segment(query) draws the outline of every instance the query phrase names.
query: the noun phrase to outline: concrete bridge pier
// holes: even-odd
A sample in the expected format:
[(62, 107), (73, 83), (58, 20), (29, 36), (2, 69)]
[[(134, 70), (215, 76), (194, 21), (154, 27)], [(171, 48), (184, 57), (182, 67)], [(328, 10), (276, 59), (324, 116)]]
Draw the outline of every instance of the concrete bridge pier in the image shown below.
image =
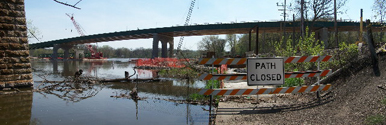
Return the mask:
[[(161, 54), (162, 58), (172, 57), (173, 56), (174, 44), (174, 38), (170, 36), (167, 36), (159, 34), (152, 34), (154, 35), (153, 38), (153, 45), (152, 58), (154, 58), (158, 57), (158, 50), (159, 52), (158, 44), (160, 40), (162, 44), (162, 48), (161, 52), (162, 52)], [(167, 50), (168, 52), (167, 46), (168, 42), (169, 44), (169, 55), (168, 57), (168, 53)]]
[(173, 53), (174, 55), (174, 40), (173, 36), (171, 41), (169, 41), (169, 57), (174, 57)]
[(167, 42), (165, 41), (161, 41), (162, 45), (162, 47), (161, 52), (162, 50), (161, 57), (163, 58), (167, 58)]
[(152, 59), (156, 58), (157, 56), (158, 58), (158, 47), (159, 39), (158, 34), (153, 34), (153, 42), (152, 55)]
[(81, 55), (82, 58), (86, 57), (84, 55), (84, 50), (82, 49), (75, 49), (75, 59), (80, 59), (79, 55)]
[(62, 58), (67, 59), (70, 57), (69, 54), (70, 49), (74, 47), (73, 45), (59, 44), (55, 44), (53, 48), (53, 53), (51, 57), (52, 57), (52, 59), (56, 60), (58, 56), (58, 52), (59, 48), (62, 48), (64, 51), (64, 57)]
[(72, 45), (61, 45), (61, 47), (64, 51), (64, 57), (62, 58), (67, 59), (70, 57), (69, 53), (70, 49), (74, 46)]
[(58, 55), (58, 50), (60, 47), (60, 45), (56, 44), (55, 44), (53, 48), (53, 54), (51, 56), (52, 59), (55, 60), (57, 59)]

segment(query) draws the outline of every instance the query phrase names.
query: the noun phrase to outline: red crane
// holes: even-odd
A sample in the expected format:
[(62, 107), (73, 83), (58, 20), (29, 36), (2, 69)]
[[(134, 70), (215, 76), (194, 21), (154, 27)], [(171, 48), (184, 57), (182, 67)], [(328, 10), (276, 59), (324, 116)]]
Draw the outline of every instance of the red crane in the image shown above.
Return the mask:
[[(78, 33), (82, 36), (86, 35), (85, 34), (84, 35), (83, 30), (80, 26), (75, 20), (72, 13), (72, 15), (70, 15), (66, 13), (67, 16), (70, 17), (71, 21), (72, 19), (73, 24), (75, 27)], [(89, 50), (91, 54), (91, 58), (103, 58), (103, 53), (99, 52), (100, 53), (95, 53), (94, 49), (93, 49), (91, 44), (85, 44), (88, 49)]]

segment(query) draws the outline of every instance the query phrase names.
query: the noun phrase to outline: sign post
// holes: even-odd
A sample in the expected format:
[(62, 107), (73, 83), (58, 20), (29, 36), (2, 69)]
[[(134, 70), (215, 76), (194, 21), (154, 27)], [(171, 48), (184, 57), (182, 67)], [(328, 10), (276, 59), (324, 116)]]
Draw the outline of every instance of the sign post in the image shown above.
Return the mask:
[(247, 61), (247, 80), (248, 86), (267, 85), (283, 85), (285, 76), (284, 73), (284, 59), (282, 58), (248, 58)]

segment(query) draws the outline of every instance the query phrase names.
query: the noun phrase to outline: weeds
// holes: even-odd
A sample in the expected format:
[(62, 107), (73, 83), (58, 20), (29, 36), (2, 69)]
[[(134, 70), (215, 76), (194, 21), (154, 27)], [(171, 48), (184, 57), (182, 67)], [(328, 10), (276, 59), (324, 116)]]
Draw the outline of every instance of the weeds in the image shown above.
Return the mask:
[[(206, 86), (203, 88), (208, 89), (215, 89), (219, 88), (220, 84), (221, 83), (217, 80), (208, 80)], [(190, 94), (189, 97), (190, 100), (195, 100), (193, 101), (200, 100), (204, 100), (209, 98), (211, 96), (200, 95), (196, 93), (192, 94)], [(218, 101), (220, 97), (221, 96), (215, 96), (212, 98), (216, 100), (216, 103), (218, 103)]]
[(381, 103), (385, 105), (386, 105), (386, 97), (383, 97), (385, 98), (381, 100)]
[(281, 84), (281, 87), (286, 87), (299, 86), (303, 85), (304, 81), (304, 79), (302, 78), (287, 78), (286, 80), (285, 78), (285, 82), (282, 86)]
[(197, 72), (194, 70), (190, 68), (173, 68), (171, 69), (163, 69), (158, 72), (158, 74), (162, 77), (169, 77), (186, 78), (196, 78), (198, 76), (198, 72)]
[(377, 125), (386, 124), (386, 117), (382, 115), (378, 114), (377, 115), (373, 115), (366, 118), (365, 123), (369, 125)]

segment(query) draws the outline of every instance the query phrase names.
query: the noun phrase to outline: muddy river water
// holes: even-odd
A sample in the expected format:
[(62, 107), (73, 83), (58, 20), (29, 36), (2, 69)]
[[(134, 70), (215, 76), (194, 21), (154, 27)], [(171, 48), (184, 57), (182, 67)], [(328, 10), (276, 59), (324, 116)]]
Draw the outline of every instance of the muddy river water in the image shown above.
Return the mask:
[[(209, 109), (208, 105), (197, 105), (178, 103), (166, 100), (181, 100), (185, 99), (191, 94), (196, 92), (196, 90), (205, 86), (204, 82), (198, 81), (190, 81), (164, 78), (159, 82), (150, 82), (138, 83), (139, 97), (145, 98), (144, 100), (134, 101), (132, 99), (111, 97), (121, 94), (127, 94), (135, 87), (135, 83), (129, 83), (125, 82), (113, 83), (95, 84), (88, 91), (67, 93), (63, 92), (21, 92), (17, 94), (5, 95), (0, 95), (0, 124), (23, 124), (46, 125), (92, 124), (93, 125), (144, 124), (209, 124), (209, 112), (203, 109)], [(105, 79), (123, 78), (125, 70), (134, 75), (134, 63), (129, 63), (130, 59), (109, 59), (104, 61), (61, 61), (55, 62), (44, 60), (32, 60), (34, 86), (36, 87), (44, 80), (60, 81), (72, 76), (79, 68), (84, 71), (82, 75), (96, 78)], [(157, 74), (148, 70), (140, 70), (136, 69), (136, 75), (133, 77), (144, 78), (150, 78)]]

